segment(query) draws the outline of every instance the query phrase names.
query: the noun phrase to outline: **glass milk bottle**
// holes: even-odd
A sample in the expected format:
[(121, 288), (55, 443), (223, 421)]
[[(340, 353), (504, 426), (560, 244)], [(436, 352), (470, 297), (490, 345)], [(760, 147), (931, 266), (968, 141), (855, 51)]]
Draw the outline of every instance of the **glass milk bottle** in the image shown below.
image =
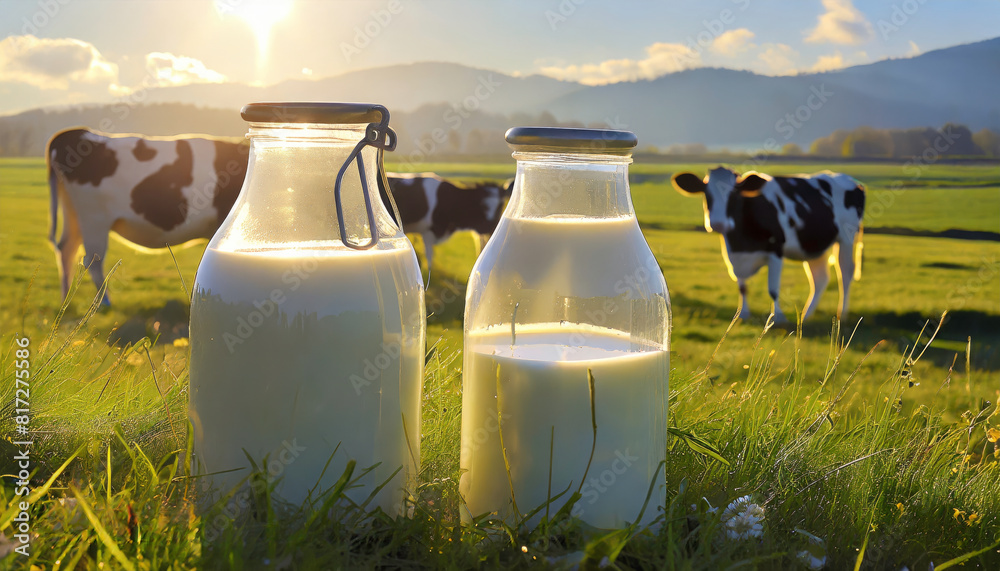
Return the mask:
[(209, 244), (197, 272), (191, 310), (190, 417), (193, 427), (195, 461), (212, 498), (233, 488), (251, 473), (248, 456), (265, 471), (282, 499), (293, 504), (316, 499), (339, 480), (349, 460), (357, 461), (352, 477), (361, 479), (345, 493), (354, 503), (361, 503), (381, 484), (388, 482), (368, 507), (398, 515), (407, 491), (413, 491), (419, 462), (420, 412), (425, 326), (423, 287), (415, 252), (378, 197), (379, 177), (385, 177), (381, 155), (396, 145), (386, 109), (378, 105), (326, 103), (257, 103), (244, 106), (241, 116), (249, 122), (250, 156), (246, 178), (237, 202)]
[[(466, 503), (464, 519), (493, 511), (511, 524), (565, 490), (548, 508), (551, 516), (577, 491), (581, 494), (571, 513), (590, 526), (610, 530), (638, 520), (649, 490), (653, 490), (641, 523), (654, 520), (665, 500), (665, 476), (660, 464), (665, 460), (670, 308), (666, 282), (640, 230), (631, 202), (626, 169), (637, 137), (625, 131), (520, 127), (509, 130), (505, 136), (517, 161), (515, 185), (501, 222), (477, 261), (470, 277), (466, 299), (460, 491)], [(544, 509), (526, 523), (534, 526), (545, 513)]]

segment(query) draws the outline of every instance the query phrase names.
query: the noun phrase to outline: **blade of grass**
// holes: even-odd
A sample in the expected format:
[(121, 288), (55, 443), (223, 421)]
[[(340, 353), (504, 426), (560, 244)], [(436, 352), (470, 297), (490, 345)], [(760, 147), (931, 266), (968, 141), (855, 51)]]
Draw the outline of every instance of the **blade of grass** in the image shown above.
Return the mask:
[(973, 558), (982, 555), (995, 549), (1000, 546), (1000, 538), (998, 538), (996, 542), (986, 547), (976, 551), (967, 553), (935, 566), (935, 571), (942, 571), (956, 565), (961, 565)]
[(160, 397), (163, 402), (171, 432), (177, 446), (180, 446), (180, 441), (177, 435), (168, 401), (159, 386), (156, 378), (155, 367), (153, 363), (148, 349), (149, 345), (148, 339), (144, 340), (143, 348), (151, 369), (151, 373), (154, 385)]
[(596, 401), (595, 380), (590, 367), (587, 371), (592, 425), (593, 436), (592, 439), (592, 446), (587, 465), (579, 486), (576, 492), (579, 494), (589, 472), (596, 449), (597, 430), (596, 415)]
[[(56, 480), (76, 457), (86, 448), (86, 444), (81, 446), (67, 458), (60, 467), (56, 469), (46, 482), (41, 486), (33, 489), (32, 493), (27, 496), (24, 501), (31, 504), (36, 502), (47, 493)], [(18, 504), (13, 502), (0, 518), (0, 529), (5, 529), (15, 515), (20, 512)]]
[[(549, 506), (552, 500), (551, 492), (552, 484), (552, 473), (554, 450), (554, 425), (550, 427), (550, 445), (549, 464), (546, 501), (545, 512), (545, 519), (548, 523), (550, 514), (549, 510)], [(546, 534), (546, 543), (548, 540), (548, 534)]]
[(116, 560), (128, 571), (134, 571), (135, 567), (131, 560), (124, 554), (98, 518), (82, 493), (73, 486), (70, 489), (76, 499), (78, 504), (83, 511), (86, 517), (102, 542)]
[(503, 402), (501, 386), (501, 371), (498, 364), (497, 369), (496, 386), (498, 434), (506, 474), (511, 493), (512, 503), (515, 514), (515, 521), (521, 520), (522, 515), (516, 503), (516, 496), (513, 485), (509, 461), (506, 448), (504, 444), (502, 427), (503, 421), (502, 416)]
[(854, 571), (859, 571), (863, 562), (872, 529), (872, 524), (874, 520), (876, 512), (881, 501), (882, 496), (881, 492), (876, 501), (869, 519), (864, 539), (855, 562)]
[(106, 462), (107, 493), (107, 500), (110, 506), (112, 498), (112, 461), (111, 446), (110, 441), (107, 447)]
[(710, 457), (720, 462), (726, 466), (730, 466), (730, 462), (724, 458), (716, 447), (707, 441), (690, 432), (674, 427), (668, 427), (667, 430), (669, 434), (683, 441), (690, 449), (699, 454)]
[(187, 287), (175, 256), (169, 243), (165, 245), (169, 252), (174, 264), (175, 268), (180, 279), (183, 291), (185, 292), (186, 298), (189, 302), (191, 299), (191, 295)]

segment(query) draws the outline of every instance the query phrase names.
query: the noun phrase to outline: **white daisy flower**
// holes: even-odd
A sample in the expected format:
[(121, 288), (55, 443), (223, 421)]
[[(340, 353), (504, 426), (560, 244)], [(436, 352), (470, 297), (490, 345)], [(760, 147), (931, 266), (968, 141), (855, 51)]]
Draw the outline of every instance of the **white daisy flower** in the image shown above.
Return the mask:
[(730, 518), (726, 523), (726, 531), (727, 535), (730, 539), (734, 539), (744, 540), (752, 538), (758, 538), (762, 536), (763, 530), (761, 520), (747, 513), (741, 513)]
[(726, 525), (726, 533), (729, 538), (743, 540), (762, 537), (763, 531), (763, 522), (765, 515), (764, 508), (753, 502), (749, 495), (741, 497), (729, 504), (722, 516), (721, 521)]

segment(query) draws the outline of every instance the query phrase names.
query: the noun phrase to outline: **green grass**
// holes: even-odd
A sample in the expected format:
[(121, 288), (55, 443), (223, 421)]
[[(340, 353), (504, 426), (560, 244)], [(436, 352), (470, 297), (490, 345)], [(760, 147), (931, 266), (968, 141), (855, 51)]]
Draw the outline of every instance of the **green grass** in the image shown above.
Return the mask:
[[(140, 253), (112, 240), (108, 267), (122, 261), (109, 283), (114, 308), (89, 314), (96, 288), (83, 278), (62, 316), (53, 252), (48, 244), (48, 194), (41, 160), (0, 160), (0, 302), (2, 401), (0, 472), (14, 474), (14, 338), (27, 333), (32, 340), (33, 486), (42, 492), (32, 499), (32, 562), (42, 568), (279, 568), (288, 562), (298, 568), (543, 566), (548, 558), (583, 553), (595, 563), (607, 555), (619, 568), (796, 568), (795, 554), (809, 545), (799, 528), (825, 539), (830, 568), (853, 567), (863, 547), (862, 569), (920, 569), (980, 550), (965, 566), (994, 570), (1000, 563), (1000, 503), (995, 445), (987, 440), (987, 429), (1000, 427), (995, 404), (1000, 396), (1000, 243), (867, 234), (863, 280), (852, 289), (852, 322), (830, 334), (837, 295), (832, 283), (816, 316), (800, 330), (764, 329), (763, 316), (769, 306), (763, 275), (750, 282), (754, 321), (737, 324), (720, 343), (736, 309), (737, 293), (723, 266), (717, 236), (689, 230), (701, 224), (701, 204), (674, 193), (667, 177), (676, 170), (704, 171), (707, 165), (634, 165), (633, 198), (648, 241), (668, 280), (673, 306), (669, 424), (712, 442), (730, 465), (712, 461), (675, 439), (667, 464), (668, 500), (659, 529), (594, 536), (563, 520), (533, 532), (514, 530), (510, 536), (495, 521), (462, 527), (457, 514), (462, 295), (475, 252), (468, 234), (459, 234), (437, 249), (428, 296), (429, 342), (437, 344), (426, 373), (423, 409), (422, 472), (413, 516), (399, 521), (357, 513), (335, 519), (298, 512), (258, 510), (218, 528), (215, 514), (196, 515), (183, 460), (186, 448), (187, 350), (183, 343), (140, 344), (127, 348), (107, 344), (112, 331), (123, 326), (153, 337), (156, 317), (168, 300), (187, 301), (169, 253)], [(899, 179), (910, 185), (871, 227), (882, 225), (931, 230), (957, 228), (997, 231), (998, 195), (995, 168), (933, 166), (912, 182), (898, 165), (774, 165), (760, 169), (774, 174), (831, 168), (857, 176), (875, 193)], [(760, 541), (726, 541), (720, 515), (706, 511), (747, 494), (765, 508), (764, 535)], [(506, 178), (513, 164), (427, 164), (426, 168), (450, 176)], [(789, 263), (783, 276), (782, 306), (789, 313), (801, 307), (808, 289), (802, 268)], [(174, 250), (184, 282), (189, 288), (204, 245)], [(3, 479), (4, 520), (13, 514), (15, 483)], [(29, 567), (16, 553), (0, 561), (0, 566)], [(924, 349), (942, 311), (950, 311), (933, 342)], [(446, 289), (460, 301), (434, 304)], [(844, 346), (857, 318), (864, 316), (850, 344)], [(209, 529), (220, 537), (213, 543), (204, 540)], [(58, 473), (49, 490), (41, 486)]]

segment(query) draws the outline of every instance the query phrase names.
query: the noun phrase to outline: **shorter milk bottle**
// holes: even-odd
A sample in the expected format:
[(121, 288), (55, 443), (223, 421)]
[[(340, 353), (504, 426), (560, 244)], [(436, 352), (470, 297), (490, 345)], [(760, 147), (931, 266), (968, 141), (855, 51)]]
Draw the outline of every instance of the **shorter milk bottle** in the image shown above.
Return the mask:
[(284, 103), (246, 105), (241, 114), (249, 125), (250, 153), (247, 175), (237, 202), (211, 241), (198, 268), (191, 309), (190, 415), (194, 440), (194, 462), (210, 499), (226, 493), (249, 476), (252, 459), (282, 499), (296, 505), (320, 501), (354, 460), (356, 484), (345, 492), (350, 500), (361, 505), (382, 483), (387, 483), (367, 506), (398, 515), (407, 493), (413, 491), (419, 463), (420, 409), (425, 323), (423, 288), (415, 252), (378, 197), (383, 152), (396, 144), (385, 107), (364, 104)]
[[(665, 477), (661, 463), (665, 460), (670, 308), (665, 280), (639, 228), (631, 201), (626, 170), (637, 138), (630, 132), (598, 130), (518, 127), (506, 132), (517, 166), (514, 190), (500, 223), (474, 267), (469, 282), (466, 302), (460, 490), (466, 504), (462, 516), (467, 520), (492, 511), (512, 524), (561, 493), (548, 507), (551, 516), (576, 492), (579, 496), (571, 513), (590, 526), (607, 529), (655, 519), (665, 502)], [(544, 508), (526, 522), (534, 526), (545, 513)]]

